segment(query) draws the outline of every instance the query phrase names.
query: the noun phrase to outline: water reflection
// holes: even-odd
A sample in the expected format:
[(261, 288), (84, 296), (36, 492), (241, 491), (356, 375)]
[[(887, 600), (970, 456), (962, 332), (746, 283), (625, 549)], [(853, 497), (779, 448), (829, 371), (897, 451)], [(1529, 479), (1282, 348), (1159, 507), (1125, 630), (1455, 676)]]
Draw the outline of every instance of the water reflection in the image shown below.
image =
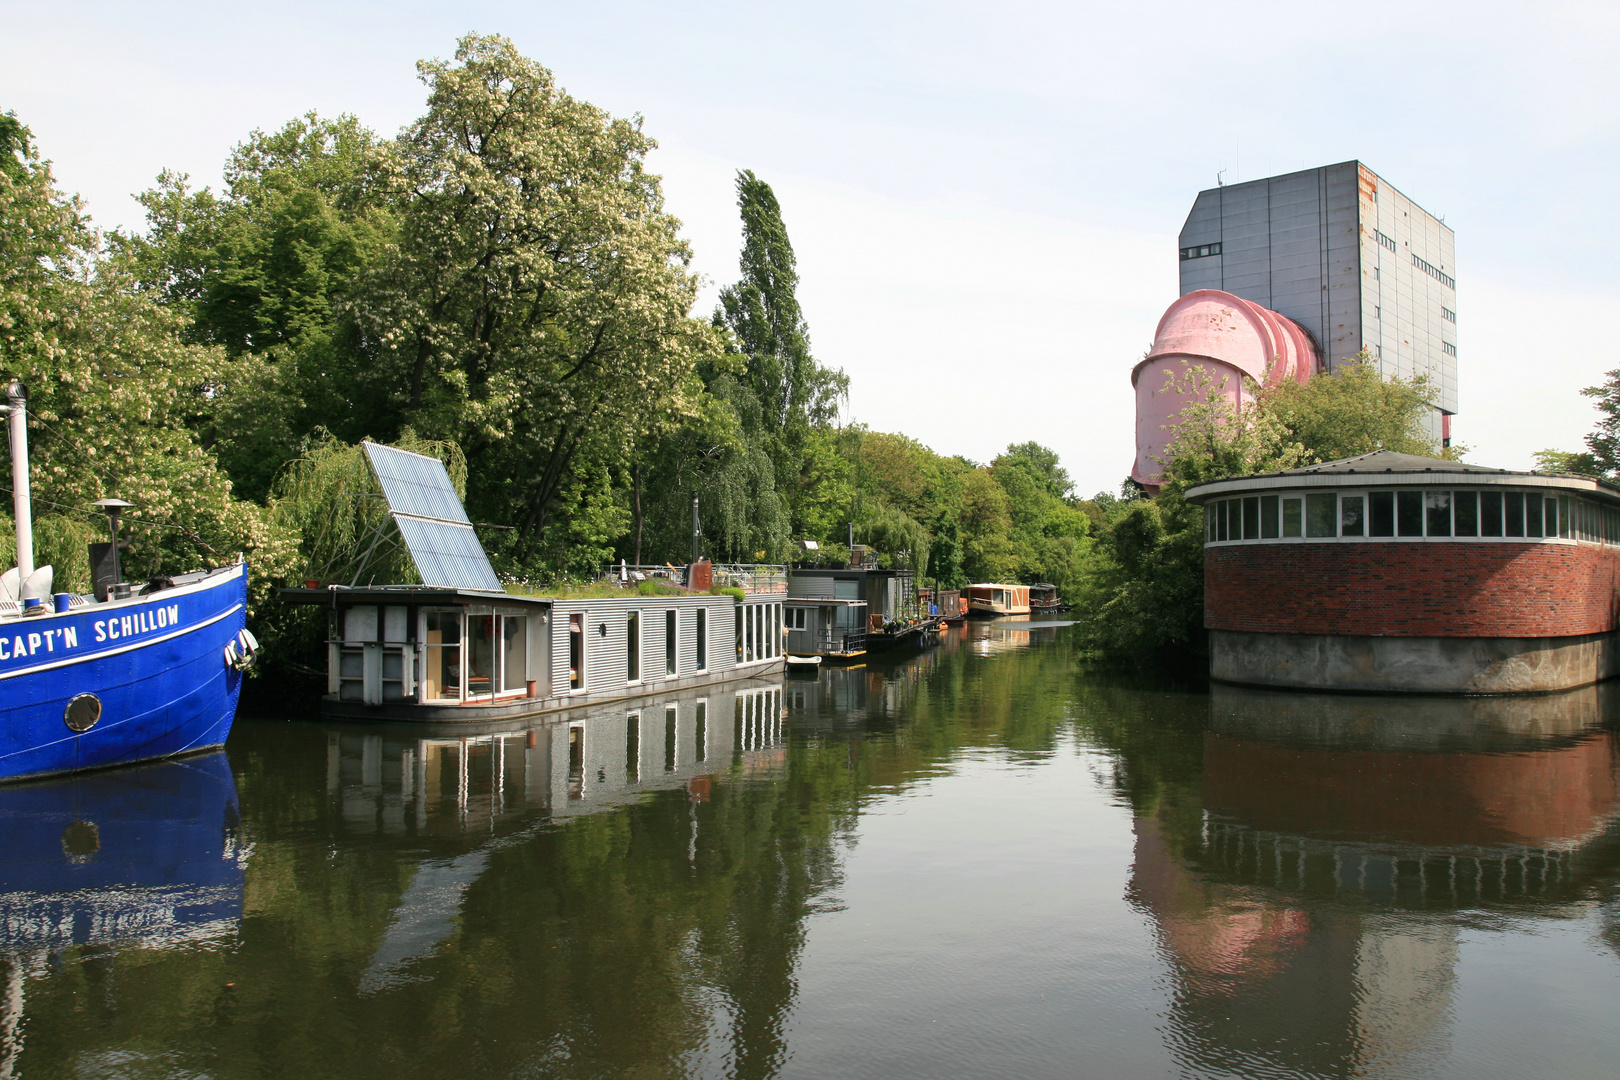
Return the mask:
[(0, 787), (0, 837), (4, 838), (4, 858), (0, 860), (0, 964), (6, 977), (0, 1000), (0, 1077), (11, 1077), (26, 1034), (23, 1019), (31, 981), (45, 978), (69, 957), (86, 961), (94, 982), (112, 981), (112, 958), (123, 950), (158, 950), (227, 943), (237, 934), (242, 912), (245, 853), (238, 840), (237, 788), (224, 752), (205, 756), (82, 775), (73, 778)]
[(1448, 1052), (1461, 932), (1471, 923), (1506, 916), (1552, 919), (1573, 918), (1615, 880), (1620, 751), (1614, 731), (1602, 726), (1608, 687), (1534, 699), (1390, 699), (1286, 694), (1218, 687), (1212, 689), (1198, 797), (1167, 800), (1138, 821), (1131, 894), (1154, 918), (1177, 985), (1171, 1036), (1179, 1055), (1199, 1068), (1338, 1076), (1385, 1070), (1418, 1071)]

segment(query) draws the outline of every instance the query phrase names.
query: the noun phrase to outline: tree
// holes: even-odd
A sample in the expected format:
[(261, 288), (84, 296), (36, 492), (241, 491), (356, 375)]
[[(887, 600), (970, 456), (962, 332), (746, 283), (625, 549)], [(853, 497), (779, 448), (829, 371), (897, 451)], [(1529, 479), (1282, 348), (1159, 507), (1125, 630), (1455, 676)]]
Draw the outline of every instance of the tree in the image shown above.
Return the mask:
[[(807, 329), (796, 296), (798, 280), (795, 258), (777, 199), (769, 185), (747, 170), (740, 170), (735, 181), (743, 224), (744, 240), (740, 261), (741, 281), (722, 290), (715, 321), (730, 330), (745, 361), (743, 383), (759, 401), (759, 415), (777, 477), (792, 499), (802, 470), (804, 451), (812, 429), (831, 423), (848, 391), (848, 379), (842, 372), (821, 367), (811, 355)], [(793, 527), (802, 530), (806, 520), (795, 499)]]
[(1426, 424), (1432, 412), (1433, 385), (1424, 374), (1408, 380), (1395, 376), (1383, 377), (1364, 349), (1353, 362), (1328, 375), (1320, 375), (1303, 384), (1288, 380), (1263, 391), (1263, 411), (1278, 422), (1290, 440), (1303, 446), (1315, 461), (1331, 461), (1379, 450), (1426, 456), (1440, 456), (1442, 450), (1428, 434)]
[(214, 449), (241, 494), (264, 501), (277, 469), (300, 453), (303, 434), (320, 427), (351, 441), (372, 434), (387, 436), (400, 426), (386, 385), (378, 380), (373, 352), (355, 327), (352, 294), (361, 274), (394, 239), (397, 226), (378, 163), (383, 144), (351, 115), (328, 120), (312, 112), (271, 133), (256, 131), (228, 157), (224, 192), (192, 191), (186, 177), (166, 170), (140, 199), (147, 209), (147, 230), (140, 235), (113, 235), (118, 259), (144, 290), (187, 320), (186, 340), (221, 345), (230, 357), (210, 395), (215, 407), (200, 428), (205, 444)]
[(1603, 384), (1584, 388), (1580, 393), (1595, 400), (1600, 417), (1593, 431), (1584, 437), (1587, 452), (1573, 453), (1555, 450), (1543, 450), (1536, 454), (1538, 467), (1544, 471), (1573, 473), (1611, 480), (1620, 479), (1620, 368), (1607, 372)]
[(125, 519), (130, 548), (123, 565), (134, 576), (201, 562), (221, 564), (236, 550), (252, 555), (251, 603), (262, 603), (273, 581), (284, 577), (296, 563), (296, 537), (277, 527), (260, 507), (233, 498), (230, 483), (195, 437), (195, 421), (212, 407), (209, 394), (224, 358), (220, 349), (182, 342), (183, 319), (145, 294), (120, 266), (103, 258), (100, 236), (89, 226), (77, 199), (61, 194), (20, 124), (0, 176), (0, 367), (29, 387), (31, 474), (40, 562), (53, 563), (63, 589), (87, 590), (90, 575), (84, 545), (104, 527), (92, 501), (115, 496), (136, 504)]
[(507, 38), (470, 35), (460, 40), (454, 62), (422, 62), (417, 69), (429, 92), (427, 113), (399, 137), (393, 165), (399, 191), (400, 241), (365, 282), (361, 324), (374, 337), (404, 419), (428, 437), (453, 439), (469, 454), (473, 511), (517, 526), (509, 556), (524, 565), (541, 558), (564, 493), (590, 489), (580, 478), (624, 465), (633, 433), (651, 430), (662, 417), (690, 415), (702, 388), (695, 365), (720, 351), (716, 332), (688, 314), (698, 288), (676, 220), (665, 211), (658, 178), (645, 170), (645, 156), (655, 145), (636, 120), (617, 119), (559, 89), (550, 71), (519, 54)]

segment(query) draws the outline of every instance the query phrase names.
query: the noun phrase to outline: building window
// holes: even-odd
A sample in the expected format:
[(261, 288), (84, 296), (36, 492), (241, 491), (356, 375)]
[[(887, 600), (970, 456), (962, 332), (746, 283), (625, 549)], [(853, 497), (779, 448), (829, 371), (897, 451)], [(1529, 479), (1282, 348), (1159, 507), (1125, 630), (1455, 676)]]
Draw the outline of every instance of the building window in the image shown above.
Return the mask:
[(1369, 495), (1369, 535), (1373, 537), (1393, 537), (1395, 533), (1395, 509), (1393, 492), (1374, 492)]
[(1455, 324), (1457, 320), (1456, 313), (1448, 308), (1442, 307), (1442, 316), (1445, 320)]
[(1180, 256), (1182, 260), (1194, 259), (1222, 255), (1222, 243), (1214, 243), (1187, 247), (1180, 249)]
[(1451, 289), (1455, 290), (1455, 281), (1452, 277), (1413, 253), (1412, 256), (1413, 264)]
[(1308, 537), (1332, 537), (1337, 535), (1337, 496), (1332, 493), (1313, 493), (1306, 496), (1306, 533)]
[(1417, 490), (1396, 492), (1397, 535), (1403, 537), (1420, 537), (1424, 535), (1424, 492)]
[(1374, 316), (1375, 320), (1381, 320), (1381, 307), (1375, 306), (1374, 312)]
[(641, 654), (640, 611), (630, 611), (627, 616), (627, 681), (631, 683), (639, 682), (641, 678)]
[(1430, 491), (1424, 493), (1427, 528), (1427, 536), (1450, 536), (1452, 532), (1451, 507), (1451, 492), (1442, 492)]
[(807, 608), (797, 608), (795, 609), (787, 609), (786, 615), (788, 629), (792, 631), (803, 631), (807, 629)]
[(1503, 537), (1502, 493), (1498, 491), (1484, 491), (1479, 493), (1480, 511), (1480, 526), (1479, 535), (1483, 537)]
[(1479, 514), (1478, 493), (1469, 491), (1455, 493), (1453, 508), (1453, 534), (1460, 537), (1474, 537), (1478, 535)]
[(1341, 519), (1340, 535), (1360, 537), (1364, 532), (1364, 500), (1362, 496), (1345, 495), (1340, 499)]
[(423, 699), (459, 698), (461, 694), (461, 618), (459, 610), (445, 611), (428, 611), (425, 615), (426, 652), (422, 691)]
[(1442, 340), (1442, 352), (1453, 357), (1457, 356), (1457, 350), (1454, 344)]
[(1375, 228), (1375, 238), (1379, 244), (1392, 252), (1397, 252), (1397, 246), (1394, 240)]
[(1278, 537), (1279, 533), (1278, 523), (1279, 497), (1274, 495), (1260, 497), (1260, 507), (1261, 539), (1273, 539)]
[(1283, 524), (1282, 533), (1285, 538), (1292, 537), (1303, 537), (1303, 521), (1302, 500), (1298, 498), (1283, 498), (1282, 503), (1282, 514)]

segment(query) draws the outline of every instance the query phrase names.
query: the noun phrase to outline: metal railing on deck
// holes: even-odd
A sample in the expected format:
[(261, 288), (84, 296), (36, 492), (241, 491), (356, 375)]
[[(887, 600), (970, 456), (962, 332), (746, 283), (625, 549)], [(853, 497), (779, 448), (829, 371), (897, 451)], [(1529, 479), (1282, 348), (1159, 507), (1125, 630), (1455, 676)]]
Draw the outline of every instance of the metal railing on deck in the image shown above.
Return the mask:
[(835, 629), (803, 634), (796, 632), (789, 637), (789, 651), (822, 654), (843, 654), (858, 653), (865, 650), (867, 634), (861, 631)]
[[(737, 587), (750, 594), (785, 594), (787, 590), (787, 567), (783, 564), (738, 564), (714, 563), (713, 568), (713, 584), (717, 587)], [(597, 573), (596, 581), (605, 583), (612, 582), (637, 583), (648, 579), (687, 588), (687, 565), (612, 563)]]
[(727, 564), (715, 563), (713, 569), (715, 585), (719, 587), (740, 587), (745, 593), (756, 594), (787, 593), (787, 566), (780, 564)]

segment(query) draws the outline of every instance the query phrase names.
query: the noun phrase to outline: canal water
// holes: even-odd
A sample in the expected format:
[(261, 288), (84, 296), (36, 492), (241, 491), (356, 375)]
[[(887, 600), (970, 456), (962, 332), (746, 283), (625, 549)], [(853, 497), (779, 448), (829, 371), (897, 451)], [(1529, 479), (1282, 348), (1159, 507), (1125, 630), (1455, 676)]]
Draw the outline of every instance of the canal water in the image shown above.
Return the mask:
[(1271, 694), (1103, 673), (1081, 660), (1062, 624), (975, 623), (918, 656), (599, 709), (536, 727), (447, 732), (242, 718), (225, 754), (0, 791), (0, 1078), (113, 1077), (919, 1077), (1616, 1077), (1620, 1071), (1620, 708), (1610, 688), (1530, 700), (1404, 700)]

